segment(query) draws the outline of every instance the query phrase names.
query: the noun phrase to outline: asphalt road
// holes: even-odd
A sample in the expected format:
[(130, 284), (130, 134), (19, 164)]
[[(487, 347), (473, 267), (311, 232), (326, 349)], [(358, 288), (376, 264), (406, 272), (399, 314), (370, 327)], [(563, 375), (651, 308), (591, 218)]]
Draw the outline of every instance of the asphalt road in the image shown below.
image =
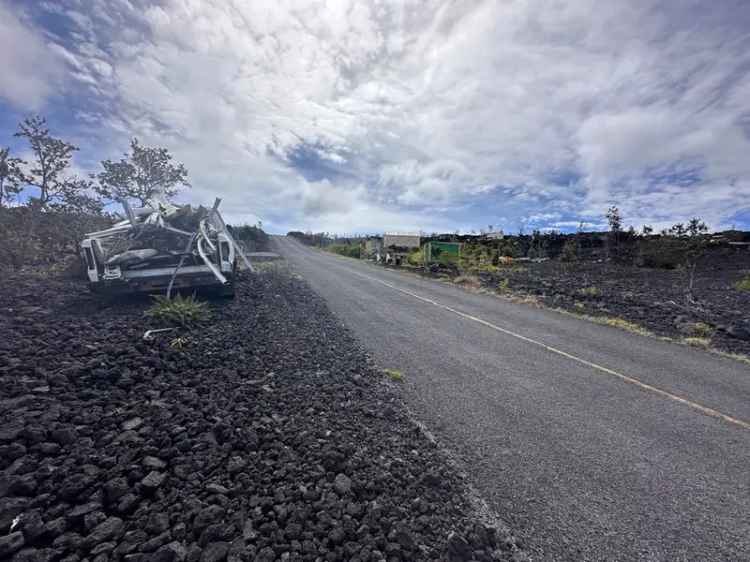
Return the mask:
[(275, 238), (277, 248), (373, 353), (380, 366), (398, 369), (404, 373), (407, 398), (416, 414), (465, 467), (473, 484), (491, 506), (522, 537), (534, 560), (720, 560), (735, 561), (750, 560), (750, 366), (696, 349), (648, 338), (488, 295), (470, 293), (454, 286), (309, 249), (288, 238)]

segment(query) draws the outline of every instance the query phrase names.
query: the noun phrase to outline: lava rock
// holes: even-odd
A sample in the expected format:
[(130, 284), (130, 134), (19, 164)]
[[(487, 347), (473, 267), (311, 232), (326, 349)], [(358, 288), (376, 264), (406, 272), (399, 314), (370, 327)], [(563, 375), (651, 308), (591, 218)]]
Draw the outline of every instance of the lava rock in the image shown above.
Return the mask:
[(116, 504), (119, 499), (129, 492), (130, 487), (126, 478), (122, 477), (118, 477), (107, 482), (104, 487), (105, 498), (109, 504)]
[(726, 331), (731, 337), (744, 341), (750, 341), (750, 321), (746, 320), (742, 320), (740, 321), (734, 322), (727, 326)]
[(178, 541), (173, 541), (159, 548), (153, 556), (151, 557), (150, 562), (184, 562), (187, 556), (187, 548)]
[(221, 562), (226, 559), (229, 549), (229, 543), (225, 542), (214, 542), (206, 546), (203, 550), (201, 554), (200, 562)]
[(168, 514), (163, 512), (152, 512), (149, 518), (145, 528), (146, 531), (153, 535), (158, 535), (168, 530), (170, 525)]
[(60, 427), (51, 431), (50, 438), (56, 443), (63, 446), (70, 445), (76, 442), (77, 438), (77, 430), (73, 427), (68, 426), (64, 427)]
[(334, 480), (334, 488), (339, 495), (345, 495), (350, 493), (352, 489), (352, 482), (350, 478), (342, 473), (338, 473)]
[(193, 527), (196, 532), (201, 532), (210, 525), (221, 521), (224, 515), (225, 511), (222, 507), (215, 505), (211, 505), (201, 510), (196, 516), (193, 522)]
[(8, 556), (21, 549), (25, 543), (25, 539), (22, 532), (16, 531), (0, 538), (0, 557)]
[(141, 481), (141, 485), (148, 491), (151, 492), (155, 490), (160, 487), (166, 478), (166, 474), (161, 472), (156, 471), (152, 471)]
[(112, 539), (117, 539), (122, 535), (125, 526), (123, 520), (117, 517), (109, 517), (94, 528), (86, 538), (85, 543), (90, 548), (98, 544), (106, 542)]
[(153, 470), (161, 470), (165, 468), (167, 464), (159, 458), (152, 456), (147, 456), (143, 458), (142, 464), (147, 468)]

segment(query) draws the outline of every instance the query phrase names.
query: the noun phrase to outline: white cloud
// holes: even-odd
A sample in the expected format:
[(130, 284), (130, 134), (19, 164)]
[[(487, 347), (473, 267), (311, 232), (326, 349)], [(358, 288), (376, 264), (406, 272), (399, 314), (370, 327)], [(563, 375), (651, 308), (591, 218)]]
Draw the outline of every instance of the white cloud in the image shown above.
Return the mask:
[[(718, 227), (749, 205), (750, 41), (745, 30), (750, 11), (744, 2), (718, 4), (709, 11), (697, 0), (676, 3), (642, 0), (638, 2), (458, 1), (454, 2), (314, 1), (247, 2), (219, 0), (166, 0), (139, 12), (129, 2), (96, 0), (90, 14), (67, 11), (84, 40), (59, 49), (79, 80), (110, 101), (111, 112), (103, 116), (115, 143), (135, 134), (146, 142), (168, 146), (190, 168), (196, 202), (218, 192), (237, 213), (270, 218), (280, 229), (308, 222), (327, 229), (390, 228), (410, 229), (472, 224), (479, 200), (501, 210), (509, 231), (524, 223), (570, 225), (581, 219), (598, 223), (608, 204), (619, 204), (628, 222), (668, 222), (699, 214)], [(292, 157), (300, 147), (308, 149), (301, 161)]]
[(56, 56), (48, 47), (42, 34), (35, 30), (20, 17), (20, 10), (13, 8), (0, 0), (0, 69), (2, 69), (2, 78), (0, 82), (0, 99), (4, 99), (16, 108), (23, 110), (36, 110), (43, 106), (46, 99), (52, 94), (61, 77), (61, 69)]

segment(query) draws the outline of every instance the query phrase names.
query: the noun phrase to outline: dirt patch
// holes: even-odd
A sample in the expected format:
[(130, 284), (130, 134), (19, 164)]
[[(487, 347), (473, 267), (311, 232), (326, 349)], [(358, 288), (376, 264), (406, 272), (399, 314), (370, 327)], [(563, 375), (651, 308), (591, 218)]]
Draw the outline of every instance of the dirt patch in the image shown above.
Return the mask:
[(463, 484), (437, 448), (413, 425), (399, 398), (398, 386), (372, 368), (357, 342), (299, 278), (276, 271), (240, 278), (235, 301), (213, 302), (213, 322), (204, 328), (144, 342), (146, 298), (104, 302), (89, 295), (82, 283), (57, 279), (7, 278), (0, 299), (0, 556), (18, 560), (206, 562), (293, 560), (499, 560), (524, 557), (513, 537), (478, 523), (473, 517)]

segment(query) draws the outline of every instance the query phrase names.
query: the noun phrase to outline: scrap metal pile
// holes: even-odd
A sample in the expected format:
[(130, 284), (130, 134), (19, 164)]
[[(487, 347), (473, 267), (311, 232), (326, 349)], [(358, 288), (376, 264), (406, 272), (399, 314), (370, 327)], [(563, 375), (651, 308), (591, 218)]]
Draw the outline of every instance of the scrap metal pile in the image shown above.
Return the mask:
[(173, 288), (217, 286), (226, 294), (231, 294), (238, 259), (242, 260), (246, 268), (252, 271), (252, 266), (226, 225), (218, 210), (221, 199), (216, 199), (212, 208), (173, 205), (160, 195), (149, 200), (145, 207), (133, 209), (124, 201), (123, 205), (128, 218), (105, 230), (88, 234), (81, 244), (82, 256), (87, 266), (87, 274), (92, 290), (111, 293), (166, 290), (170, 293)]

